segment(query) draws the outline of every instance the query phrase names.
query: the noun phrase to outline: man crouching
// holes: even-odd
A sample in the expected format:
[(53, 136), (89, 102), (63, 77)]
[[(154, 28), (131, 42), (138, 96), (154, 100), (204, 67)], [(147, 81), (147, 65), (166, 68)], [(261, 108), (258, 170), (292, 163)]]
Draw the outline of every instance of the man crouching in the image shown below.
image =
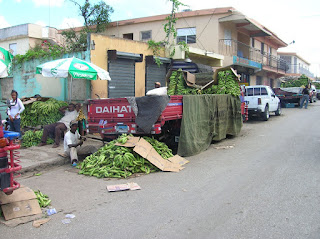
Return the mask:
[(91, 154), (97, 151), (97, 149), (93, 146), (88, 145), (88, 146), (81, 147), (83, 143), (85, 140), (85, 138), (81, 137), (78, 131), (77, 132), (78, 125), (78, 121), (74, 120), (70, 122), (70, 131), (67, 132), (64, 137), (64, 153), (66, 156), (70, 156), (71, 164), (74, 166), (76, 166), (78, 162), (78, 155), (84, 155), (86, 156)]

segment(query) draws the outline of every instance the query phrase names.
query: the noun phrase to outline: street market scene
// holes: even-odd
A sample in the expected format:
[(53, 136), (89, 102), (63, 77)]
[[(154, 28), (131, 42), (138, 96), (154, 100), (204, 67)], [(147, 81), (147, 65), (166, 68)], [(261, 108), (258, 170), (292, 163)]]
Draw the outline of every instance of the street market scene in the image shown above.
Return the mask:
[[(276, 24), (272, 26), (272, 20), (255, 14), (262, 9), (249, 0), (243, 1), (242, 5), (232, 0), (227, 3), (194, 3), (188, 0), (156, 0), (155, 5), (143, 0), (135, 5), (127, 0), (115, 1), (76, 0), (57, 1), (14, 1), (18, 8), (15, 21), (4, 12), (13, 5), (5, 0), (0, 3), (0, 236), (19, 238), (320, 238), (320, 186), (319, 135), (320, 101), (320, 63), (315, 56), (320, 52), (318, 46), (300, 43), (303, 33), (308, 31), (307, 27), (292, 26), (279, 15), (274, 15)], [(308, 0), (303, 9), (298, 2), (292, 3), (292, 14), (285, 15), (306, 22), (319, 21), (320, 2)], [(20, 7), (35, 12), (29, 23), (18, 15)], [(131, 14), (121, 11), (132, 6)], [(300, 35), (289, 33), (294, 28)], [(292, 16), (300, 9), (302, 15)], [(39, 14), (46, 9), (50, 14)]]

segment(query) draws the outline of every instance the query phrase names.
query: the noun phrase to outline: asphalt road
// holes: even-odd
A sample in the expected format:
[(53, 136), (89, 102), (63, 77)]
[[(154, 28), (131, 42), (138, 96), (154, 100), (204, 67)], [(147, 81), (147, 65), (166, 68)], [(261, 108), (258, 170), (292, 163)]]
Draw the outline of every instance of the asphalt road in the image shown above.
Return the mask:
[[(240, 135), (213, 145), (205, 152), (189, 158), (190, 162), (180, 173), (155, 173), (125, 180), (105, 180), (77, 175), (70, 166), (62, 166), (43, 173), (41, 176), (25, 177), (18, 181), (34, 189), (39, 189), (50, 196), (53, 206), (60, 212), (52, 216), (52, 220), (36, 229), (29, 223), (12, 228), (0, 224), (0, 238), (78, 238), (140, 238), (236, 238), (311, 238), (320, 239), (320, 123), (320, 101), (304, 109), (283, 109), (283, 116), (273, 116), (266, 122), (259, 120), (250, 121), (244, 125)], [(110, 193), (106, 189), (106, 185), (125, 183), (130, 181), (136, 182), (141, 186), (142, 190)], [(67, 212), (77, 215), (69, 225), (61, 222)], [(227, 149), (221, 149), (221, 146), (234, 146)]]

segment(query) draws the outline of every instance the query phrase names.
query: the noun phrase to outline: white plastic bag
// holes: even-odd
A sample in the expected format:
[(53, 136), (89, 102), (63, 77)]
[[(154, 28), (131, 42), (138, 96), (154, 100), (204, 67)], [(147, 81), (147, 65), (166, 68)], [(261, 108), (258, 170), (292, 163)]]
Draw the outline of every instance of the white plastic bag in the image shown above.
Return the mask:
[(161, 88), (156, 88), (148, 91), (146, 94), (147, 95), (167, 95), (167, 87), (159, 87)]

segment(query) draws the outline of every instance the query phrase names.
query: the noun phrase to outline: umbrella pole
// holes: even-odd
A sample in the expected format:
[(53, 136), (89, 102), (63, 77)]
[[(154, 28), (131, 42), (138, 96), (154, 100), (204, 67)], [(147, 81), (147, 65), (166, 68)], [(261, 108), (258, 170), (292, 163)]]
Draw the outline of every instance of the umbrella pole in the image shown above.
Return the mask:
[(73, 78), (71, 74), (70, 88), (69, 93), (70, 94), (69, 99), (69, 103), (71, 103), (72, 97), (72, 88)]

